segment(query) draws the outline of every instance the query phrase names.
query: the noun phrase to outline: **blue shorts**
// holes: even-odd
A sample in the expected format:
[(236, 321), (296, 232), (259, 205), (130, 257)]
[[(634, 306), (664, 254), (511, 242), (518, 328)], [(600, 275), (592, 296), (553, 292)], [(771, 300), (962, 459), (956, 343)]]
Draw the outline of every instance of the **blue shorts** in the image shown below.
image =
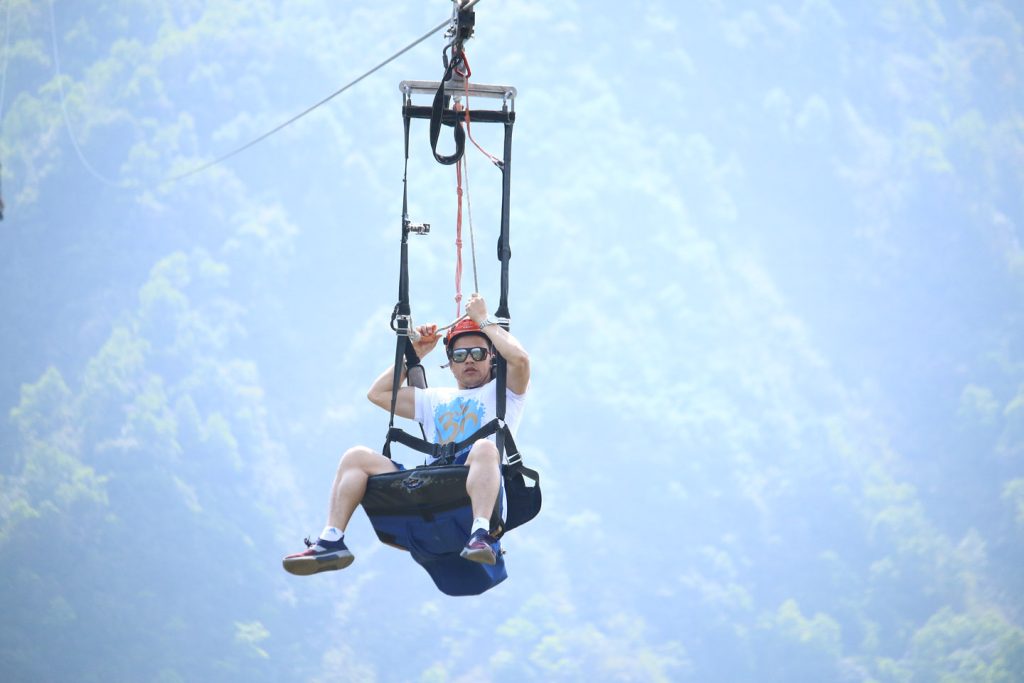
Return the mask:
[[(410, 551), (414, 559), (428, 572), (439, 589), (448, 595), (477, 595), (499, 583), (507, 576), (499, 545), (494, 546), (497, 561), (495, 565), (485, 565), (463, 559), (460, 554), (472, 528), (473, 516), (465, 486), (468, 469), (464, 463), (408, 470), (396, 462), (397, 471), (370, 477), (362, 503), (378, 537), (382, 542)], [(500, 492), (494, 509), (498, 521), (501, 517), (502, 501)]]

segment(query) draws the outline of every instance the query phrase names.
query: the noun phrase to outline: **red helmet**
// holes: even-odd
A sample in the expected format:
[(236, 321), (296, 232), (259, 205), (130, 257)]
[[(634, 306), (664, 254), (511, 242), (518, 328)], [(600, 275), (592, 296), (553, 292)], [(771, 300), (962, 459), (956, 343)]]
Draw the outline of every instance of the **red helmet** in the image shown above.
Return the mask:
[(449, 353), (452, 344), (457, 338), (466, 334), (476, 334), (487, 338), (479, 326), (470, 317), (465, 317), (457, 322), (448, 332), (443, 341)]

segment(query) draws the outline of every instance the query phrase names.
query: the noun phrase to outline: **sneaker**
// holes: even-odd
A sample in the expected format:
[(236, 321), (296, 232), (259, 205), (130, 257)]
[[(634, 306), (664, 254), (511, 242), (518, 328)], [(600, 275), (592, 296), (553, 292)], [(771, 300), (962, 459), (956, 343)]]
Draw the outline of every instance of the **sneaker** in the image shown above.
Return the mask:
[(283, 566), (286, 571), (298, 575), (310, 575), (324, 571), (344, 569), (354, 562), (354, 556), (345, 545), (343, 538), (334, 542), (317, 539), (316, 543), (311, 543), (308, 537), (304, 541), (307, 547), (305, 551), (289, 555), (283, 558)]
[(492, 565), (496, 564), (496, 556), (493, 547), (498, 541), (486, 531), (482, 529), (478, 529), (471, 536), (462, 550), (460, 556), (465, 559), (485, 564)]

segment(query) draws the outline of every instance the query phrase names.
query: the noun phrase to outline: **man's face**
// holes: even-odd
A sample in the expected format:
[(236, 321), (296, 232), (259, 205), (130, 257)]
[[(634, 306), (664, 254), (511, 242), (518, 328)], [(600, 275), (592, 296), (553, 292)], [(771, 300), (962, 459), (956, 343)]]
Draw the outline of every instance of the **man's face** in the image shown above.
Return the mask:
[[(455, 340), (451, 348), (451, 360), (450, 367), (460, 389), (472, 389), (482, 386), (490, 380), (490, 367), (491, 361), (489, 340), (485, 336), (474, 334), (464, 334)], [(483, 349), (485, 353), (480, 360), (475, 360), (472, 354), (480, 352), (473, 349)], [(464, 362), (456, 362), (455, 358), (461, 357), (460, 349), (467, 352)]]

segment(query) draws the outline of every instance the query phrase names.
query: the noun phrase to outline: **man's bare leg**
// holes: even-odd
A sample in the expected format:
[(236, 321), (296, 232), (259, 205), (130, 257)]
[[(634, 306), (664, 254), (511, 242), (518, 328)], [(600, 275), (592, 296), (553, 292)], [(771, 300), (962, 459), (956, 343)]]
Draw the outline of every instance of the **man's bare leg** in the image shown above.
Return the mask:
[[(481, 439), (474, 444), (466, 461), (469, 470), (466, 483), (466, 490), (470, 498), (474, 519), (474, 531), (461, 553), (462, 558), (493, 565), (497, 561), (492, 545), (497, 542), (490, 534), (489, 524), (500, 490), (500, 457), (496, 444), (486, 439)], [(486, 520), (486, 527), (479, 528)]]
[(340, 460), (332, 488), (327, 522), (327, 526), (332, 526), (344, 532), (356, 507), (360, 504), (364, 496), (369, 476), (397, 471), (397, 467), (390, 459), (366, 447), (358, 446), (348, 450)]
[(368, 478), (373, 475), (396, 471), (397, 467), (390, 459), (365, 447), (359, 446), (347, 450), (339, 462), (330, 497), (327, 525), (315, 544), (307, 541), (307, 550), (284, 557), (283, 567), (292, 574), (305, 575), (346, 568), (354, 561), (354, 556), (344, 543), (344, 531), (356, 507), (362, 500), (365, 493)]
[(466, 484), (466, 489), (471, 501), (474, 518), (483, 518), (490, 519), (500, 490), (500, 478), (499, 455), (496, 445), (487, 439), (481, 439), (474, 444), (466, 460), (466, 464), (469, 468)]

